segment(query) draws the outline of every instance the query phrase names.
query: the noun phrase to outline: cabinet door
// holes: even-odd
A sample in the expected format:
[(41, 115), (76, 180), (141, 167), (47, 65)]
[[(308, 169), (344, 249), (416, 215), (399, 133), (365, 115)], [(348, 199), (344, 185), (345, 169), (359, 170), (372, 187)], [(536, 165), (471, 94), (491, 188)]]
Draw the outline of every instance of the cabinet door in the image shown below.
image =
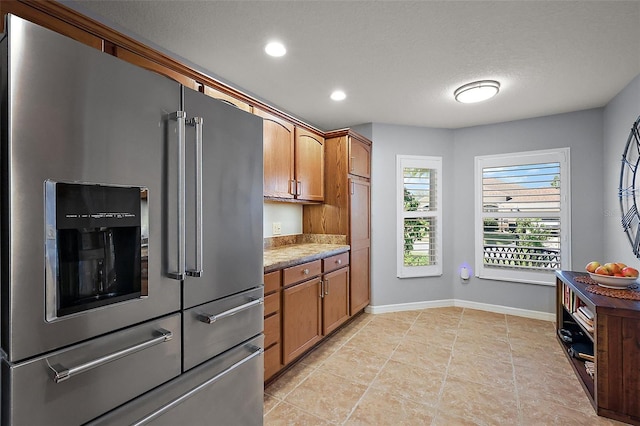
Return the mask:
[(350, 242), (359, 246), (369, 246), (370, 242), (370, 182), (356, 179), (349, 179), (349, 187), (350, 195), (349, 199), (350, 225)]
[(283, 290), (283, 333), (282, 337), (283, 351), (283, 364), (287, 364), (306, 351), (321, 339), (321, 281), (318, 277)]
[(296, 127), (295, 132), (295, 172), (297, 188), (297, 199), (313, 201), (324, 201), (324, 138), (301, 128)]
[(355, 175), (367, 178), (370, 178), (370, 164), (371, 146), (351, 137), (349, 139), (349, 173)]
[(353, 315), (366, 307), (370, 301), (370, 249), (369, 246), (351, 250), (351, 272), (350, 295), (350, 315)]
[(258, 109), (254, 109), (254, 113), (264, 119), (263, 125), (264, 163), (264, 184), (263, 188), (265, 197), (288, 198), (294, 198), (291, 188), (294, 180), (294, 126), (274, 115)]
[(350, 193), (350, 235), (351, 255), (350, 266), (351, 264), (350, 303), (350, 315), (354, 314), (368, 305), (370, 300), (370, 182), (354, 179), (349, 179)]
[(345, 267), (324, 275), (323, 278), (323, 289), (324, 293), (323, 302), (323, 335), (327, 335), (347, 320), (350, 316), (349, 307), (349, 268)]

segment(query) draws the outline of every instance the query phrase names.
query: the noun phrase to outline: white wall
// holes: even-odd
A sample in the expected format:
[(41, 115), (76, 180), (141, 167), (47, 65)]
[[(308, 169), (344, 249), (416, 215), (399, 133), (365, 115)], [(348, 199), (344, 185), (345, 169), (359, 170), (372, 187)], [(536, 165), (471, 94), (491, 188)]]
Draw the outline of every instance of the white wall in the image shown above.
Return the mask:
[(263, 221), (264, 237), (273, 237), (273, 222), (280, 222), (282, 226), (282, 231), (280, 235), (293, 235), (302, 233), (302, 204), (263, 202)]
[[(533, 119), (453, 130), (379, 124), (375, 123), (360, 133), (369, 133), (373, 142), (372, 159), (372, 271), (371, 286), (372, 306), (379, 306), (453, 299), (550, 313), (555, 311), (555, 287), (482, 280), (474, 277), (465, 282), (459, 278), (459, 269), (462, 264), (474, 265), (473, 229), (474, 217), (474, 157), (480, 155), (535, 150), (569, 146), (571, 151), (572, 217), (572, 261), (575, 269), (580, 269), (592, 258), (601, 258), (603, 237), (601, 200), (603, 184), (602, 145), (602, 109), (589, 110)], [(396, 277), (396, 216), (395, 199), (395, 158), (397, 154), (443, 156), (443, 239), (443, 275), (439, 277), (400, 279)]]
[[(454, 130), (454, 185), (451, 189), (456, 195), (452, 215), (455, 225), (453, 231), (454, 253), (447, 267), (453, 269), (464, 262), (474, 265), (473, 235), (474, 231), (474, 156), (564, 147), (570, 147), (572, 269), (581, 271), (589, 260), (602, 258), (603, 249), (602, 206), (603, 171), (602, 154), (602, 108), (517, 121)], [(534, 285), (482, 279), (473, 277), (467, 282), (452, 280), (454, 298), (457, 299), (550, 313), (555, 311), (555, 288), (551, 286)]]
[(604, 227), (604, 252), (607, 259), (626, 263), (640, 269), (640, 262), (633, 254), (630, 244), (626, 238), (621, 225), (621, 213), (617, 193), (619, 185), (621, 159), (632, 123), (640, 116), (640, 76), (638, 76), (607, 105), (604, 110), (604, 147), (603, 151), (604, 169), (603, 208), (602, 212)]
[(452, 276), (450, 268), (445, 267), (443, 275), (439, 277), (409, 278), (400, 279), (396, 277), (396, 179), (395, 170), (397, 154), (436, 156), (443, 156), (443, 188), (445, 188), (443, 199), (443, 232), (445, 236), (443, 243), (443, 255), (445, 262), (453, 256), (453, 239), (451, 238), (453, 223), (449, 214), (454, 208), (454, 196), (447, 189), (453, 187), (453, 134), (452, 130), (379, 124), (374, 123), (372, 127), (372, 166), (371, 223), (372, 231), (371, 246), (371, 305), (376, 306), (435, 300), (450, 299), (453, 293), (451, 284)]

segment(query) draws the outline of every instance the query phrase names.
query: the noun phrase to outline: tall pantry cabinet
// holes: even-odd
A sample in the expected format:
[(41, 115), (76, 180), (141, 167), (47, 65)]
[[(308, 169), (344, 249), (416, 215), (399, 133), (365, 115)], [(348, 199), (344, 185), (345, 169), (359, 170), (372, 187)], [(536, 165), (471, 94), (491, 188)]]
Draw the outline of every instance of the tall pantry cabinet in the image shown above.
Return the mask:
[(353, 315), (367, 306), (370, 300), (370, 193), (371, 141), (350, 129), (342, 129), (325, 134), (325, 200), (323, 205), (304, 205), (303, 210), (303, 232), (321, 234), (338, 234), (347, 235), (348, 243), (351, 247), (350, 272), (350, 315)]

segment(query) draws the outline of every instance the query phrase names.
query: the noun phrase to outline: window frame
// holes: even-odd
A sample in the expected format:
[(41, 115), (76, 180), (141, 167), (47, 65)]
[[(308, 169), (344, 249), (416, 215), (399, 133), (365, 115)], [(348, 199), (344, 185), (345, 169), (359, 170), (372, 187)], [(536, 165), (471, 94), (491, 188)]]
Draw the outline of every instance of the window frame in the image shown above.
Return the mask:
[[(441, 276), (443, 269), (442, 261), (443, 257), (442, 249), (443, 243), (442, 228), (442, 184), (443, 178), (442, 167), (443, 157), (437, 156), (396, 155), (396, 179), (397, 243), (397, 278), (413, 278), (418, 277)], [(404, 219), (414, 217), (431, 217), (436, 219), (436, 230), (435, 243), (436, 249), (435, 264), (424, 266), (404, 266)], [(405, 167), (432, 169), (436, 171), (436, 210), (421, 212), (404, 212), (404, 171)]]
[[(501, 269), (485, 267), (484, 260), (484, 218), (497, 216), (495, 212), (483, 212), (483, 169), (491, 167), (511, 166), (532, 164), (555, 163), (560, 163), (560, 211), (558, 215), (560, 219), (560, 238), (561, 270), (571, 270), (571, 220), (570, 179), (570, 149), (566, 147), (552, 149), (479, 156), (475, 156), (475, 165), (474, 176), (475, 182), (474, 219), (475, 251), (475, 274), (477, 278), (485, 279), (554, 286), (556, 282), (554, 270), (536, 271), (517, 269)], [(511, 213), (514, 217), (535, 217), (536, 212), (523, 212), (522, 215)]]

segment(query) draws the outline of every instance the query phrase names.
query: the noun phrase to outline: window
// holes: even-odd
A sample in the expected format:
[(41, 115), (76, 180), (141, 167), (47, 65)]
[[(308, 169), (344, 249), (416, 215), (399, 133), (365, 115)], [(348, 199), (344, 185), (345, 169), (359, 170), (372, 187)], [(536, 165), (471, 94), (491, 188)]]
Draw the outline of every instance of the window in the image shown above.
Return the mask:
[(475, 171), (476, 177), (475, 230), (476, 275), (482, 278), (551, 285), (555, 284), (554, 269), (570, 269), (570, 204), (568, 200), (569, 192), (569, 148), (476, 157)]
[(441, 175), (442, 161), (441, 157), (410, 156), (397, 155), (397, 200), (398, 216), (397, 235), (398, 241), (397, 276), (401, 278), (412, 277), (442, 275), (442, 270), (442, 229), (441, 196), (442, 188)]

